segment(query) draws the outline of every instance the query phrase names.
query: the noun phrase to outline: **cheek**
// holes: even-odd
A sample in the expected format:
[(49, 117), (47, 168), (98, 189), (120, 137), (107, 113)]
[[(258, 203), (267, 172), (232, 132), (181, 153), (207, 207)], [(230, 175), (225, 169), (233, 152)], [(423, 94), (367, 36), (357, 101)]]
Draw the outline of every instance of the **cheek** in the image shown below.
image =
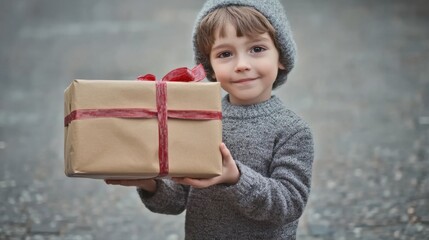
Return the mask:
[(258, 66), (258, 70), (262, 73), (266, 75), (269, 75), (276, 74), (278, 70), (278, 65), (275, 64), (271, 62), (261, 62)]
[(272, 71), (275, 70), (276, 73), (278, 69), (283, 69), (283, 65), (277, 60), (273, 56), (273, 58), (269, 60), (262, 63), (261, 62), (261, 66), (263, 65), (265, 69)]
[(230, 73), (229, 69), (224, 65), (215, 64), (213, 65), (212, 66), (214, 73), (214, 75), (217, 81), (221, 82), (229, 77)]

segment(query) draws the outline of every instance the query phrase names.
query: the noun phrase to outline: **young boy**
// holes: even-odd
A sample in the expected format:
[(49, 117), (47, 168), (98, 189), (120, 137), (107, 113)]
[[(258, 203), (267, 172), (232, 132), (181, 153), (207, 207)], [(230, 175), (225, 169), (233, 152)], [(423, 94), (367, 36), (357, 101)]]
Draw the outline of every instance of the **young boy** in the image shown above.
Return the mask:
[(272, 95), (272, 90), (285, 83), (287, 75), (293, 67), (295, 58), (295, 46), (283, 8), (278, 1), (263, 1), (215, 0), (206, 2), (197, 18), (193, 39), (196, 62), (204, 64), (209, 80), (220, 82), (223, 89), (228, 93), (223, 100), (223, 143), (220, 148), (223, 158), (223, 175), (209, 179), (200, 179), (116, 180), (105, 180), (110, 184), (118, 184), (128, 186), (136, 186), (143, 203), (153, 212), (168, 214), (179, 214), (186, 209), (186, 239), (295, 239), (298, 222), (309, 196), (313, 155), (313, 143), (311, 131), (305, 122), (295, 114), (284, 107), (280, 99)]

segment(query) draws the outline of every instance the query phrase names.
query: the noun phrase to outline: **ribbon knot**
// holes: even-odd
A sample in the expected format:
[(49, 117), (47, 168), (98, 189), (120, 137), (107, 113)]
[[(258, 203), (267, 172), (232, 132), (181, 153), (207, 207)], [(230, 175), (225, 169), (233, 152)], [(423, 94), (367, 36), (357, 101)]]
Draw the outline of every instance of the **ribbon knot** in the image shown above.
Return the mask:
[(155, 75), (151, 74), (142, 75), (137, 78), (137, 80), (142, 81), (161, 81), (182, 82), (198, 82), (202, 80), (206, 77), (206, 74), (202, 65), (203, 64), (199, 64), (192, 69), (189, 69), (185, 67), (175, 69), (166, 74), (161, 80), (156, 80), (156, 79)]

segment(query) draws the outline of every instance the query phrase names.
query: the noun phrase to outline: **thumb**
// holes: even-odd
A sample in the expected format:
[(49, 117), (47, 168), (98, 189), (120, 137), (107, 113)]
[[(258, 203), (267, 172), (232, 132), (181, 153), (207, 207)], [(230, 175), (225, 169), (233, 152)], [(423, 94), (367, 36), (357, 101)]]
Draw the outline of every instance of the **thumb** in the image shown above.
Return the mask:
[(229, 161), (233, 159), (229, 150), (224, 143), (221, 143), (220, 148), (220, 149), (222, 156), (223, 161)]

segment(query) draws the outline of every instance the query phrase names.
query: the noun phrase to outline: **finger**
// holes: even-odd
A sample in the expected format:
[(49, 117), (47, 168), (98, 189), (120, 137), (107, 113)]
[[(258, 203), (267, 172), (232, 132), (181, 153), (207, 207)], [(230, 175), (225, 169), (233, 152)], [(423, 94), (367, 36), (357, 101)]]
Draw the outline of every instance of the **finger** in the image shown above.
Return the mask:
[(118, 180), (108, 179), (110, 180), (105, 180), (107, 184), (112, 185), (131, 186), (135, 186), (139, 185), (141, 180)]
[(198, 182), (200, 180), (189, 178), (177, 178), (179, 179), (175, 179), (176, 183), (178, 183), (184, 185), (188, 185), (194, 187), (202, 185)]
[(126, 183), (122, 180), (118, 180), (114, 179), (116, 180), (112, 179), (108, 179), (104, 181), (106, 182), (106, 183), (110, 185), (123, 185)]
[(206, 180), (190, 179), (189, 178), (188, 183), (189, 185), (195, 188), (205, 188), (209, 186), (210, 186), (209, 182)]
[(220, 148), (220, 149), (223, 159), (227, 161), (232, 159), (232, 158), (231, 154), (229, 150), (224, 143), (221, 143)]
[(194, 179), (190, 178), (186, 179), (186, 183), (189, 185), (190, 185), (195, 188), (205, 188), (209, 187), (218, 183), (220, 177), (213, 177), (215, 178), (205, 179)]
[(180, 181), (184, 179), (183, 177), (173, 177), (170, 179), (176, 182)]
[(185, 185), (192, 185), (194, 183), (193, 179), (189, 178), (173, 178), (173, 180), (177, 183)]
[(110, 185), (117, 184), (118, 180), (108, 179), (103, 180), (105, 181), (105, 183)]
[(180, 184), (185, 184), (183, 182), (183, 178), (176, 177), (172, 177), (174, 178), (171, 178), (175, 183)]

